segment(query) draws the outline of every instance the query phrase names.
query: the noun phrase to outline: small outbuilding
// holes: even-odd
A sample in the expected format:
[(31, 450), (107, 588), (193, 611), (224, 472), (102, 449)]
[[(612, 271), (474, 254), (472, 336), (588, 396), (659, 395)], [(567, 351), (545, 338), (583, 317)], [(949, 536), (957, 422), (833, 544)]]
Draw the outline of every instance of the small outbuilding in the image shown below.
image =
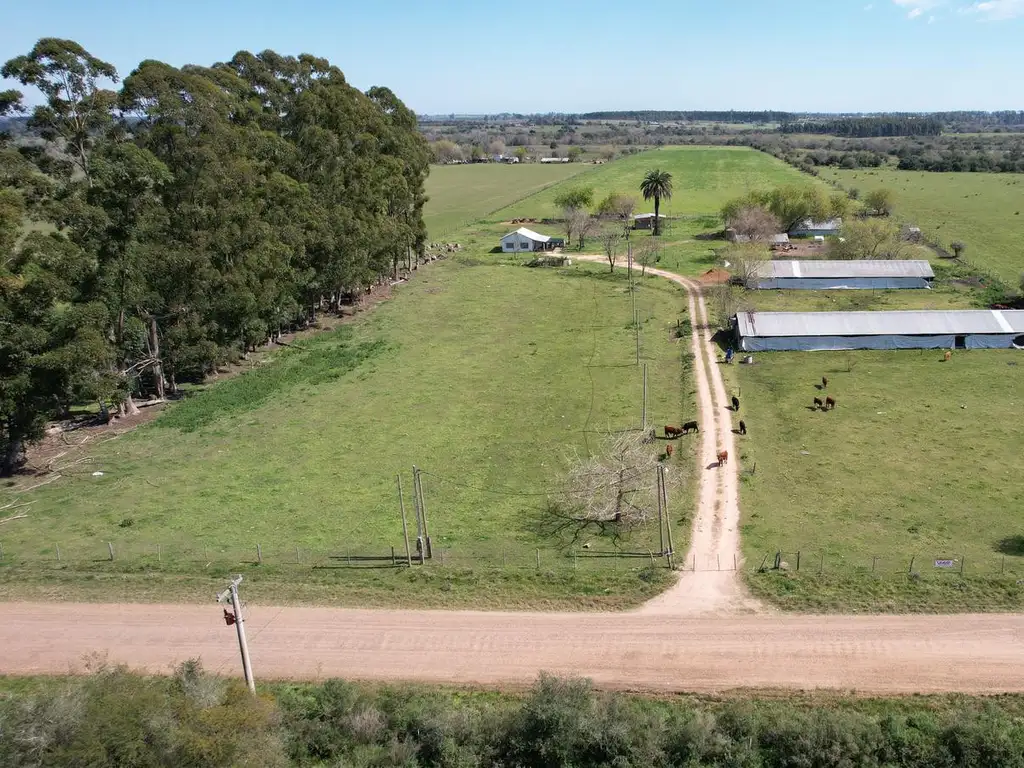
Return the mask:
[(928, 289), (935, 274), (927, 260), (774, 260), (758, 263), (757, 268), (756, 289), (794, 289), (817, 290), (848, 289)]
[(545, 251), (564, 246), (564, 239), (542, 235), (526, 228), (520, 228), (501, 237), (501, 250), (506, 253), (529, 252)]
[[(653, 228), (653, 224), (655, 217), (655, 213), (642, 213), (633, 216), (633, 228), (639, 230), (649, 230)], [(658, 214), (659, 221), (664, 221), (667, 217), (663, 214)]]
[(790, 228), (788, 233), (790, 237), (813, 237), (818, 236), (825, 237), (838, 235), (842, 225), (842, 217), (821, 221), (815, 221), (811, 219), (805, 219), (796, 225)]
[(883, 350), (906, 349), (1024, 349), (1024, 310), (951, 310), (943, 311), (782, 312), (741, 312), (736, 315), (736, 330), (739, 348), (744, 351), (810, 351), (868, 349)]

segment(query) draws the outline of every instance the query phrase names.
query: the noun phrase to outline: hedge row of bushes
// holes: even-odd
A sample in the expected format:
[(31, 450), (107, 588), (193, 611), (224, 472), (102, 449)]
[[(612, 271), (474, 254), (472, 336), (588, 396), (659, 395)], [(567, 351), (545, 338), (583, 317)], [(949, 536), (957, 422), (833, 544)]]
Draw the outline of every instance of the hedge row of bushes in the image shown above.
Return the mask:
[(767, 767), (868, 766), (1024, 766), (1024, 699), (911, 699), (884, 701), (849, 699), (650, 699), (594, 692), (588, 682), (544, 677), (523, 697), (401, 687), (374, 688), (335, 681), (312, 685), (270, 685), (255, 699), (240, 684), (205, 675), (195, 662), (183, 665), (171, 679), (138, 676), (121, 669), (103, 668), (88, 677), (55, 681), (0, 681), (0, 763), (4, 766), (397, 766), (643, 766), (763, 766)]

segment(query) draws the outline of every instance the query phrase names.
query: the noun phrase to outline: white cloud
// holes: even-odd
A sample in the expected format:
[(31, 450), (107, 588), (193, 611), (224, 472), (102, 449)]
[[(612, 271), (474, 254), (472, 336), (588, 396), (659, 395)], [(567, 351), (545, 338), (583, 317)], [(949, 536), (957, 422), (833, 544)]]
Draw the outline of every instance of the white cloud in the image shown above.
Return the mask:
[(928, 19), (928, 24), (933, 24), (936, 22), (936, 18), (934, 15), (930, 15)]
[(922, 16), (926, 12), (942, 4), (943, 0), (893, 0), (894, 4), (902, 8), (907, 8), (907, 19), (915, 19)]
[(965, 9), (968, 12), (979, 15), (982, 19), (994, 21), (999, 20), (1006, 20), (1024, 16), (1024, 0), (988, 0), (984, 2), (977, 2)]
[(869, 4), (864, 7), (864, 11), (868, 12), (872, 10), (874, 6), (873, 4)]

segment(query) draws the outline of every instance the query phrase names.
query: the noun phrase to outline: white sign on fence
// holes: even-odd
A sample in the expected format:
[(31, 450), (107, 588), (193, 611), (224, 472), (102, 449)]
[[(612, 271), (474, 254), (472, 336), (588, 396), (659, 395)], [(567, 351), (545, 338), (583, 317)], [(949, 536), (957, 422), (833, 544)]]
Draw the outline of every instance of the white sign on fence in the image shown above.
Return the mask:
[(956, 560), (952, 559), (936, 559), (934, 562), (934, 566), (937, 568), (954, 568), (956, 565)]

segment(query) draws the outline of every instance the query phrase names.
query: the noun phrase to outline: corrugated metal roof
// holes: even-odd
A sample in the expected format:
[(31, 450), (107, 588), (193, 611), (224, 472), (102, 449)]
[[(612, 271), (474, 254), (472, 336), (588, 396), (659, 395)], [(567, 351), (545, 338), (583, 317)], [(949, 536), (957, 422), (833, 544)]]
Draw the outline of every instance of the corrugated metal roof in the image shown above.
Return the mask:
[[(633, 219), (653, 219), (655, 215), (652, 213), (642, 213), (634, 216)], [(667, 217), (663, 214), (658, 213), (658, 218), (665, 218)]]
[(808, 218), (800, 222), (797, 226), (793, 227), (790, 231), (816, 230), (829, 230), (838, 231), (841, 227), (843, 221), (841, 217), (818, 222)]
[(994, 334), (1024, 334), (1024, 310), (953, 310), (949, 311), (873, 311), (851, 312), (742, 312), (737, 315), (740, 336), (766, 337), (805, 336), (939, 335)]
[(933, 278), (934, 274), (929, 262), (924, 260), (774, 260), (759, 263), (758, 268), (758, 276), (764, 278), (831, 278), (884, 277), (916, 277)]
[(507, 234), (501, 238), (503, 240), (514, 234), (518, 234), (536, 242), (547, 242), (551, 239), (549, 236), (545, 236), (526, 228), (521, 227), (514, 232)]

